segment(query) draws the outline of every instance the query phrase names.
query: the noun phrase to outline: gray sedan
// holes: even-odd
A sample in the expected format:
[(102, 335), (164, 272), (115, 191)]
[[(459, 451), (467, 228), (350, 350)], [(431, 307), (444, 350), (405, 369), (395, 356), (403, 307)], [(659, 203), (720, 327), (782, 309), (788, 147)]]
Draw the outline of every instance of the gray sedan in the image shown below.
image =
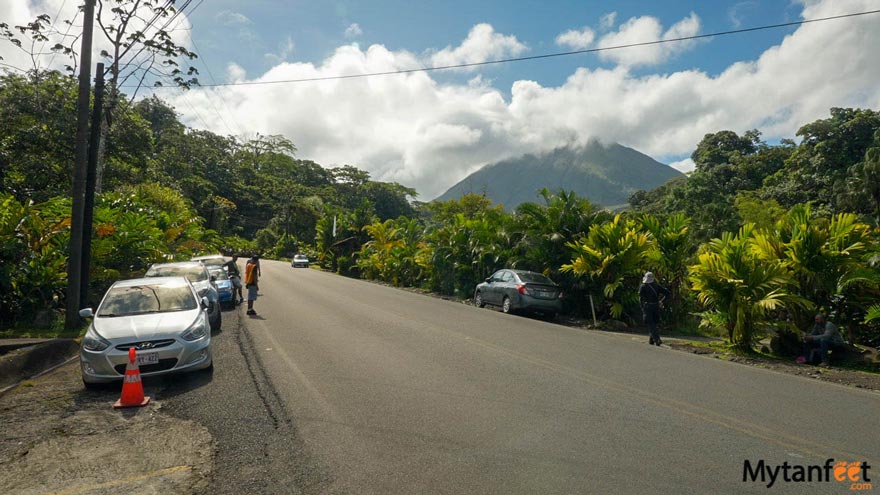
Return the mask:
[(155, 264), (150, 267), (144, 277), (183, 276), (188, 279), (193, 285), (200, 297), (206, 297), (209, 302), (208, 312), (212, 331), (217, 331), (221, 326), (221, 310), (218, 290), (205, 265), (200, 262), (191, 261), (173, 263)]
[(508, 313), (523, 311), (540, 312), (552, 318), (562, 310), (562, 301), (563, 293), (560, 287), (547, 277), (540, 273), (518, 270), (503, 269), (498, 271), (477, 286), (474, 295), (474, 303), (481, 308), (488, 304), (500, 306), (503, 312)]
[(138, 351), (138, 362), (141, 374), (146, 376), (213, 368), (211, 333), (206, 310), (207, 299), (198, 297), (192, 284), (183, 277), (157, 277), (121, 281), (113, 284), (103, 298), (95, 313), (90, 307), (80, 311), (80, 316), (93, 319), (82, 342), (80, 355), (83, 381), (87, 389), (101, 383), (120, 381), (124, 376), (130, 347)]

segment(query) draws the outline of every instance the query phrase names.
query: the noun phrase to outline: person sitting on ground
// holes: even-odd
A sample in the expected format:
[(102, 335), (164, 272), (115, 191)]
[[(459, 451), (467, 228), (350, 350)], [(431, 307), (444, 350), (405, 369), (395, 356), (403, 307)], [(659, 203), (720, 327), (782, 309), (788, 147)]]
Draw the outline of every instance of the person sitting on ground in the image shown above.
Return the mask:
[(825, 367), (829, 366), (829, 351), (843, 347), (844, 343), (838, 327), (827, 319), (825, 315), (820, 313), (815, 316), (815, 323), (812, 332), (804, 337), (804, 356), (808, 362), (815, 364), (816, 360), (815, 355), (818, 349), (820, 363), (818, 364)]

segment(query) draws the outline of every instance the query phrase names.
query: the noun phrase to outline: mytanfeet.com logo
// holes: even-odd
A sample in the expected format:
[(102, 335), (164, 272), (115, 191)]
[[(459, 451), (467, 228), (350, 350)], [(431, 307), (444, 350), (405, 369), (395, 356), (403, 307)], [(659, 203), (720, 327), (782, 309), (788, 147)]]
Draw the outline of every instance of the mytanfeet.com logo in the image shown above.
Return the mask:
[(743, 482), (759, 482), (765, 484), (768, 489), (780, 482), (787, 483), (812, 483), (816, 482), (831, 483), (840, 486), (848, 486), (851, 491), (869, 491), (873, 489), (869, 472), (871, 468), (867, 461), (837, 461), (830, 457), (823, 465), (805, 465), (791, 464), (787, 461), (780, 465), (771, 465), (760, 459), (754, 463), (749, 460), (744, 460), (743, 471)]

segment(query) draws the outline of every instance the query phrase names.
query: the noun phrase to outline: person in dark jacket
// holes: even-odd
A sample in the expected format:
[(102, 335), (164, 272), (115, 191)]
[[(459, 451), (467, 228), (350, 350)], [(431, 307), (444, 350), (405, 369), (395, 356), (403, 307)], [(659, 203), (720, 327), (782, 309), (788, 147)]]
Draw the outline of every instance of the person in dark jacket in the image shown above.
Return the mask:
[(821, 313), (815, 316), (814, 322), (815, 322), (812, 332), (804, 337), (804, 353), (806, 360), (813, 364), (816, 364), (818, 354), (819, 365), (825, 367), (829, 367), (829, 351), (839, 350), (843, 348), (845, 344), (841, 335), (838, 327), (827, 319), (825, 315)]
[(659, 330), (658, 326), (660, 321), (662, 302), (664, 298), (671, 296), (670, 290), (658, 284), (652, 272), (646, 272), (643, 278), (642, 283), (639, 289), (639, 298), (644, 320), (649, 328), (649, 344), (660, 346), (662, 342), (659, 334)]

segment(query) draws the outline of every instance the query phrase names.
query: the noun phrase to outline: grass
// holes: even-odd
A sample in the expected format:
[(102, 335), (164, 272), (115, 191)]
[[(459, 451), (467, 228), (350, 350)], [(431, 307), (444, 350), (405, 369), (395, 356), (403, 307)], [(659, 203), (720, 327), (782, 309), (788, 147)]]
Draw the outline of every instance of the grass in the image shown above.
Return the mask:
[(73, 330), (68, 330), (64, 328), (64, 322), (63, 318), (56, 318), (49, 327), (43, 328), (38, 328), (33, 326), (17, 325), (0, 329), (0, 339), (13, 338), (78, 338), (84, 335), (88, 327), (88, 323), (84, 323), (81, 327)]
[[(789, 357), (779, 356), (753, 348), (749, 350), (744, 350), (737, 346), (726, 341), (694, 341), (683, 339), (691, 346), (709, 349), (719, 354), (721, 359), (742, 358), (748, 358), (756, 361), (773, 362), (792, 362), (793, 358)], [(880, 368), (875, 364), (864, 362), (843, 361), (843, 362), (833, 362), (833, 368), (843, 369), (860, 372), (872, 375), (876, 375), (880, 374)]]

